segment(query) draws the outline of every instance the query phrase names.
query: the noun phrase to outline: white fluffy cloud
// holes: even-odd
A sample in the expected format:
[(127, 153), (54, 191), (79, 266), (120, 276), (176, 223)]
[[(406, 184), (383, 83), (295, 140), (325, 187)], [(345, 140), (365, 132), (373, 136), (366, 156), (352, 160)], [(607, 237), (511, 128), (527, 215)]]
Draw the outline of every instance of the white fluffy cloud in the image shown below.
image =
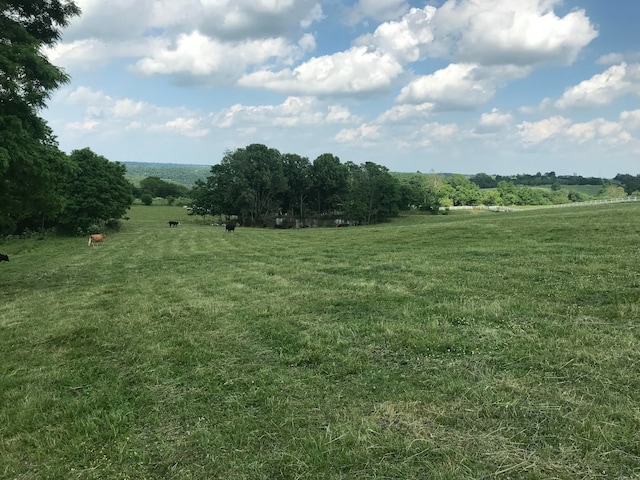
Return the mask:
[(364, 124), (359, 127), (352, 129), (342, 129), (333, 139), (339, 143), (347, 143), (352, 145), (367, 146), (373, 144), (381, 138), (380, 125)]
[(413, 8), (398, 21), (383, 22), (371, 35), (366, 35), (356, 40), (357, 44), (374, 45), (381, 50), (395, 56), (403, 64), (415, 62), (424, 57), (428, 46), (434, 39), (434, 34), (431, 27), (431, 22), (436, 11), (436, 7), (427, 7), (423, 9)]
[(397, 105), (384, 112), (376, 119), (376, 123), (384, 124), (387, 123), (413, 123), (427, 118), (432, 115), (434, 108), (434, 104), (428, 102), (415, 105), (409, 104)]
[(602, 73), (594, 76), (568, 89), (554, 105), (559, 108), (590, 107), (606, 105), (610, 103), (615, 99), (626, 94), (630, 94), (640, 95), (640, 64), (628, 65), (626, 62), (621, 64), (612, 66)]
[(477, 126), (474, 130), (474, 133), (479, 134), (490, 134), (495, 133), (510, 127), (514, 121), (514, 116), (510, 113), (504, 113), (495, 108), (494, 108), (489, 112), (482, 113)]
[(315, 57), (293, 69), (287, 69), (276, 72), (265, 70), (259, 71), (245, 75), (238, 82), (239, 86), (252, 87), (260, 87), (282, 93), (288, 93), (304, 95), (326, 95), (365, 94), (388, 88), (396, 77), (402, 72), (402, 67), (393, 57), (377, 51), (372, 51), (362, 47), (352, 47), (351, 49), (331, 55)]
[(419, 77), (403, 88), (397, 99), (400, 103), (421, 103), (428, 102), (436, 104), (439, 110), (473, 109), (485, 103), (493, 98), (498, 87), (502, 85), (509, 79), (521, 78), (527, 74), (529, 70), (525, 67), (508, 66), (486, 67), (471, 63), (472, 64), (452, 64), (432, 74)]
[(522, 142), (526, 145), (540, 144), (553, 139), (565, 139), (575, 144), (623, 145), (632, 141), (633, 137), (625, 128), (624, 121), (618, 122), (610, 121), (600, 118), (585, 122), (573, 123), (570, 119), (560, 116), (554, 116), (535, 122), (523, 122), (517, 126)]
[(575, 10), (560, 18), (554, 13), (553, 8), (561, 0), (501, 0), (465, 1), (447, 0), (437, 11), (432, 22), (432, 28), (437, 32), (433, 52), (452, 55), (462, 61), (472, 61), (487, 65), (500, 64), (530, 65), (551, 62), (572, 63), (577, 57), (578, 53), (596, 37), (597, 33), (583, 10)]
[(384, 20), (394, 19), (398, 17), (408, 10), (408, 3), (404, 0), (358, 0), (358, 1), (351, 11), (350, 18), (351, 23), (356, 23), (363, 19), (369, 18), (381, 21)]
[(595, 140), (599, 142), (613, 145), (630, 142), (632, 136), (626, 131), (620, 123), (608, 121), (601, 119), (596, 119), (588, 122), (574, 124), (569, 127), (566, 132), (567, 136), (579, 143), (583, 143), (590, 142)]
[(281, 105), (252, 106), (236, 104), (225, 110), (218, 115), (219, 119), (215, 123), (219, 126), (225, 128), (251, 125), (270, 126), (283, 126), (292, 127), (304, 125), (313, 125), (351, 123), (360, 122), (360, 118), (355, 116), (345, 107), (341, 105), (325, 105), (312, 97), (288, 97)]
[(566, 128), (570, 125), (571, 121), (565, 117), (559, 116), (555, 116), (535, 122), (523, 122), (517, 126), (522, 141), (526, 144), (538, 144), (555, 136), (562, 135), (566, 132)]
[(193, 76), (206, 81), (217, 80), (226, 78), (232, 81), (241, 76), (248, 66), (261, 65), (271, 59), (278, 59), (282, 61), (299, 57), (306, 48), (313, 47), (314, 43), (307, 38), (303, 38), (303, 47), (289, 43), (283, 38), (276, 38), (224, 43), (196, 32), (192, 33), (180, 35), (177, 39), (175, 48), (163, 48), (138, 61), (135, 66), (136, 71), (146, 75), (153, 75), (160, 74), (186, 77)]
[(476, 63), (484, 65), (518, 65), (527, 66), (552, 62), (567, 64), (574, 62), (579, 52), (598, 35), (583, 10), (576, 10), (562, 17), (555, 15), (553, 8), (560, 1), (552, 0), (505, 0), (463, 1), (447, 0), (440, 8), (427, 6), (422, 9), (413, 8), (400, 20), (387, 22), (379, 26), (373, 34), (360, 38), (360, 42), (369, 41), (381, 49), (396, 53), (402, 59), (413, 62), (426, 55), (451, 59), (463, 63)]
[(138, 101), (128, 98), (115, 98), (101, 91), (97, 91), (84, 87), (79, 87), (74, 90), (60, 92), (58, 101), (70, 108), (78, 109), (83, 119), (80, 121), (68, 122), (62, 126), (66, 131), (76, 134), (83, 132), (90, 132), (101, 135), (113, 135), (123, 130), (139, 129), (154, 133), (160, 132), (176, 134), (189, 137), (198, 137), (206, 135), (210, 130), (211, 120), (202, 113), (183, 108), (172, 108), (160, 107), (146, 102)]
[(620, 119), (627, 129), (640, 129), (640, 108), (639, 110), (629, 111), (623, 111), (620, 115)]

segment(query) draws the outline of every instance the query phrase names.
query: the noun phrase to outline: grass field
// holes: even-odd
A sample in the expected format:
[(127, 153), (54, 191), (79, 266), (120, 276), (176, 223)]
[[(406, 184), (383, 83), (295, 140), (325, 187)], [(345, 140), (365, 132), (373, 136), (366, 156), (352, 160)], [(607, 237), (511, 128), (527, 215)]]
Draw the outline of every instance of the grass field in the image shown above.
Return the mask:
[[(0, 263), (0, 477), (4, 479), (564, 479), (639, 479), (640, 473), (640, 204), (622, 204), (513, 213), (465, 212), (442, 216), (409, 216), (387, 224), (367, 227), (285, 230), (238, 228), (234, 234), (201, 223), (176, 207), (133, 207), (121, 232), (110, 233), (101, 247), (88, 247), (86, 238), (25, 239), (0, 245), (11, 261)], [(181, 220), (179, 228), (168, 228), (167, 220)]]

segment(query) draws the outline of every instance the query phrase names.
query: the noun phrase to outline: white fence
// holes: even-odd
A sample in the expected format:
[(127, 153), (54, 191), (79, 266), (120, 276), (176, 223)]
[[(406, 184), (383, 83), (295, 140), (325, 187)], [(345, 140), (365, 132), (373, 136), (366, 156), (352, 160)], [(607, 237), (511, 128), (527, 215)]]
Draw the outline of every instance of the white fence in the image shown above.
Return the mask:
[(558, 204), (520, 207), (506, 206), (462, 206), (440, 207), (440, 210), (463, 210), (482, 209), (499, 212), (503, 212), (526, 211), (535, 209), (572, 207), (604, 204), (623, 203), (640, 201), (640, 196), (627, 196), (629, 197), (595, 200)]

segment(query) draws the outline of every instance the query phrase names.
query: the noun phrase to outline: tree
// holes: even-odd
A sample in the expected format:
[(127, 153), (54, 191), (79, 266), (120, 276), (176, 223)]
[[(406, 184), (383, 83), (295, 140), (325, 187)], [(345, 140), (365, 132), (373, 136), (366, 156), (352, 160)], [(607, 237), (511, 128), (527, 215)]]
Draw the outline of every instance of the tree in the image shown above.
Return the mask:
[(352, 163), (347, 163), (350, 187), (344, 213), (348, 218), (356, 219), (367, 225), (399, 214), (400, 190), (398, 180), (391, 175), (387, 168), (371, 162), (367, 162), (358, 166)]
[(287, 187), (287, 180), (283, 172), (282, 156), (279, 151), (260, 144), (253, 144), (243, 148), (226, 152), (220, 164), (211, 167), (211, 173), (206, 182), (198, 182), (192, 192), (195, 210), (199, 212), (206, 211), (211, 214), (239, 215), (243, 222), (253, 225), (266, 225), (268, 217), (274, 216), (280, 209), (280, 200)]
[(476, 184), (479, 188), (483, 189), (488, 188), (493, 188), (497, 187), (497, 181), (492, 177), (485, 173), (479, 173), (470, 178), (470, 181)]
[(434, 184), (432, 176), (425, 175), (420, 173), (416, 173), (403, 183), (401, 187), (402, 201), (403, 205), (409, 205), (421, 211), (429, 211), (433, 213), (437, 213), (441, 205), (439, 196)]
[(147, 194), (151, 195), (153, 197), (161, 197), (163, 198), (185, 196), (188, 192), (187, 187), (174, 183), (168, 182), (159, 178), (160, 177), (150, 176), (140, 181), (140, 187), (139, 189), (140, 195)]
[(599, 192), (598, 196), (605, 198), (625, 198), (627, 195), (624, 188), (621, 186), (610, 184), (605, 187)]
[(74, 150), (69, 157), (77, 166), (74, 175), (70, 178), (66, 187), (68, 202), (59, 218), (59, 223), (66, 231), (84, 233), (94, 226), (103, 227), (108, 221), (121, 218), (126, 212), (133, 202), (133, 187), (125, 178), (126, 166), (117, 162), (110, 162), (104, 157), (96, 154), (88, 148), (80, 150)]
[(282, 206), (284, 211), (296, 212), (301, 220), (304, 218), (304, 208), (306, 200), (309, 196), (312, 183), (311, 172), (311, 164), (307, 158), (294, 154), (284, 154), (282, 158), (284, 174), (287, 180), (288, 188)]
[(340, 158), (326, 152), (315, 159), (311, 168), (311, 173), (312, 183), (311, 190), (313, 197), (313, 203), (316, 213), (322, 214), (336, 210), (345, 200), (347, 193), (347, 182), (348, 170), (346, 166), (340, 163)]
[(44, 120), (37, 115), (53, 91), (68, 80), (68, 76), (59, 68), (51, 64), (43, 53), (42, 47), (53, 46), (60, 39), (60, 29), (67, 25), (71, 17), (79, 14), (80, 10), (73, 1), (47, 0), (5, 0), (0, 3), (0, 231), (11, 232), (36, 217), (54, 216), (61, 210), (63, 202), (58, 187), (70, 173), (71, 168), (64, 154), (58, 150), (55, 138)]

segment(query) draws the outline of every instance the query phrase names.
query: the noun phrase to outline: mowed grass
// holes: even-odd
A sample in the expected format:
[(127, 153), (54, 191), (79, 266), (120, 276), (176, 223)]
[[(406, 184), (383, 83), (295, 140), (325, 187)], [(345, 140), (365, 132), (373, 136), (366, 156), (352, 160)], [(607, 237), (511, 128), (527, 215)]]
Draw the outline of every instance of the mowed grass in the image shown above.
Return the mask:
[[(174, 207), (133, 207), (121, 232), (110, 233), (102, 246), (89, 248), (85, 237), (14, 241), (0, 247), (12, 260), (0, 265), (0, 478), (108, 479), (521, 479), (628, 479), (640, 477), (640, 204), (623, 204), (510, 213), (473, 212), (443, 216), (414, 216), (370, 227), (287, 230), (238, 228), (234, 234), (206, 224)], [(167, 220), (181, 220), (179, 228), (168, 228)]]

